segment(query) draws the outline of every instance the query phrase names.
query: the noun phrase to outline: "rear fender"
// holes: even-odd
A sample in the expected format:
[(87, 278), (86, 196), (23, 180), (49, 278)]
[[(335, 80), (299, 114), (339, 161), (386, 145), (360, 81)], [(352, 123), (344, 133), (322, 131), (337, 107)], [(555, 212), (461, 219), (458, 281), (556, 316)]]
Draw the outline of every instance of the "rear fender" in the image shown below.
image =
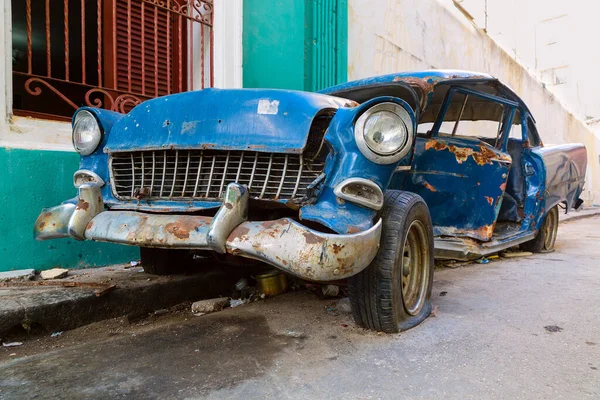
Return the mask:
[(543, 162), (545, 171), (545, 194), (544, 198), (545, 202), (544, 207), (546, 211), (550, 209), (559, 203), (564, 202), (566, 205), (566, 212), (577, 205), (577, 201), (583, 190), (587, 163), (587, 153), (584, 144), (574, 143), (576, 144), (566, 144), (535, 149), (532, 152), (540, 156)]

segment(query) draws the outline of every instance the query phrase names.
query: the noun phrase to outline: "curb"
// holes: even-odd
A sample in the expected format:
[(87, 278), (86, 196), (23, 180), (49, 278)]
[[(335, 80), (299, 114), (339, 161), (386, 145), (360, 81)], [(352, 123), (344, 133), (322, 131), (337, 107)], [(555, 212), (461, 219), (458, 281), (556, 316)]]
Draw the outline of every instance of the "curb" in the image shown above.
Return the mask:
[(156, 310), (170, 307), (183, 302), (215, 297), (230, 293), (233, 286), (240, 277), (246, 274), (243, 268), (234, 268), (223, 266), (206, 267), (200, 272), (192, 275), (170, 276), (153, 276), (145, 273), (140, 270), (124, 273), (122, 267), (108, 267), (91, 270), (73, 270), (76, 279), (89, 273), (96, 274), (119, 269), (112, 278), (104, 276), (102, 280), (108, 280), (117, 287), (105, 294), (99, 295), (89, 288), (57, 287), (18, 287), (0, 288), (4, 291), (0, 305), (0, 338), (6, 339), (6, 335), (15, 336), (31, 333), (52, 332), (68, 330), (106, 319), (125, 316), (131, 319), (136, 319)]
[(559, 219), (559, 223), (563, 223), (575, 221), (596, 216), (600, 215), (600, 207), (596, 207), (592, 208), (586, 208), (578, 212), (577, 211), (573, 211), (568, 214), (560, 214)]

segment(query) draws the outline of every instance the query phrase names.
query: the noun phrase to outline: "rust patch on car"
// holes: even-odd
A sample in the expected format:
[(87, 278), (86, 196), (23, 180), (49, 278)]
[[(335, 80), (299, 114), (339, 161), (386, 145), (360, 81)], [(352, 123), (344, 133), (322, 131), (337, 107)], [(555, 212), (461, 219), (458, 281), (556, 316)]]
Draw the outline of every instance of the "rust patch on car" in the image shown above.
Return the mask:
[(284, 219), (279, 219), (281, 220), (265, 221), (261, 224), (265, 229), (270, 229), (278, 225), (284, 226), (289, 224), (288, 220)]
[(43, 229), (45, 225), (45, 221), (43, 221), (38, 225), (39, 229)]
[(76, 206), (76, 210), (82, 210), (87, 211), (89, 208), (89, 203), (84, 200), (80, 198), (79, 198), (78, 202)]
[(237, 226), (231, 233), (227, 241), (231, 241), (237, 238), (241, 240), (247, 240), (249, 236), (247, 236), (250, 231), (250, 229), (244, 226)]
[(485, 196), (484, 196), (487, 201), (490, 205), (491, 206), (493, 206), (494, 201), (493, 197)]
[(482, 143), (480, 143), (480, 152), (473, 151), (472, 155), (477, 164), (480, 165), (491, 164), (492, 159), (500, 158), (500, 155), (495, 152)]
[(362, 231), (359, 227), (351, 226), (350, 225), (347, 229), (347, 233), (349, 234), (353, 234), (358, 233)]
[(506, 182), (505, 182), (503, 183), (499, 186), (499, 187), (501, 191), (505, 191), (506, 187)]
[(317, 236), (310, 232), (306, 232), (302, 234), (305, 238), (307, 244), (317, 244), (321, 243), (325, 241), (325, 239)]
[(233, 207), (234, 206), (230, 203), (225, 203), (225, 207), (228, 209), (232, 209)]
[(86, 227), (86, 230), (88, 230), (92, 228), (94, 224), (93, 220), (89, 222)]
[(346, 245), (339, 245), (334, 243), (332, 246), (332, 250), (334, 254), (338, 254), (345, 246)]
[(469, 147), (459, 147), (455, 145), (447, 145), (445, 142), (432, 139), (425, 143), (425, 150), (433, 149), (439, 151), (447, 150), (453, 153), (458, 163), (461, 164), (466, 161), (470, 156), (479, 165), (492, 164), (492, 160), (511, 161), (509, 156), (496, 152), (483, 143), (479, 144), (479, 152)]
[(483, 225), (482, 227), (478, 228), (476, 232), (479, 237), (486, 239), (492, 236), (494, 228), (494, 227), (493, 223), (492, 225)]
[(448, 147), (446, 143), (442, 141), (439, 141), (435, 139), (430, 139), (432, 140), (427, 141), (425, 145), (425, 150), (433, 149), (437, 151), (441, 151), (446, 149)]
[(448, 148), (450, 152), (454, 154), (456, 159), (459, 164), (461, 164), (468, 159), (469, 156), (473, 155), (474, 152), (473, 149), (469, 148), (458, 147), (454, 145), (450, 145)]
[(426, 97), (433, 92), (435, 84), (431, 78), (423, 77), (425, 78), (406, 77), (402, 77), (398, 76), (393, 79), (393, 82), (402, 82), (406, 83), (411, 86), (419, 88), (423, 93)]
[(461, 229), (453, 227), (444, 227), (439, 229), (442, 231), (441, 236), (466, 236), (474, 238), (481, 240), (488, 240), (492, 235), (494, 229), (495, 223), (490, 225), (484, 225), (478, 228), (474, 229)]
[(190, 235), (190, 232), (192, 232), (198, 228), (203, 225), (203, 221), (195, 218), (184, 218), (177, 219), (175, 222), (169, 223), (165, 225), (165, 230), (173, 235), (179, 239), (188, 239)]
[(424, 184), (425, 188), (432, 192), (437, 192), (437, 189), (432, 185), (425, 181)]

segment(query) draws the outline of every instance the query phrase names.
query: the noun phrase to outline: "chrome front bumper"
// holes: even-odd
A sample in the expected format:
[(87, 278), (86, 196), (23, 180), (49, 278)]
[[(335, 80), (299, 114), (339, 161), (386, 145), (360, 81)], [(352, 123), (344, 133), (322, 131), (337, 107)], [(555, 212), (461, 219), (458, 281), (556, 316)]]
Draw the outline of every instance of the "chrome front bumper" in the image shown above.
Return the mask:
[(317, 281), (326, 281), (342, 279), (357, 274), (369, 265), (378, 251), (381, 232), (381, 220), (368, 230), (354, 234), (344, 235), (328, 234), (312, 230), (289, 218), (285, 218), (272, 221), (247, 221), (248, 207), (248, 190), (243, 186), (231, 182), (227, 187), (225, 198), (215, 217), (185, 215), (151, 214), (129, 211), (105, 211), (99, 186), (83, 185), (79, 187), (78, 204), (66, 204), (43, 210), (35, 223), (34, 236), (39, 240), (67, 237), (147, 247), (207, 250), (261, 260), (300, 278)]

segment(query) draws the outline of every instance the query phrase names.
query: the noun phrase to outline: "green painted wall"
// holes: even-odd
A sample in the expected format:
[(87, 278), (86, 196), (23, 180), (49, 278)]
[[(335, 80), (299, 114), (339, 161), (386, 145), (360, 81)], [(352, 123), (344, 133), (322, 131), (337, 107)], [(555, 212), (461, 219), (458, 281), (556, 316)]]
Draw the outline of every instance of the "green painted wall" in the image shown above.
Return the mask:
[(304, 0), (245, 0), (243, 10), (243, 81), (244, 87), (266, 87), (304, 90), (304, 24), (305, 4)]
[(243, 86), (250, 88), (280, 88), (315, 91), (347, 80), (347, 0), (244, 0), (243, 21)]
[(139, 259), (139, 251), (133, 247), (97, 243), (85, 241), (81, 242), (71, 239), (58, 239), (39, 242), (33, 239), (33, 225), (42, 208), (57, 205), (77, 194), (72, 181), (73, 173), (78, 169), (79, 157), (76, 153), (51, 151), (41, 151), (0, 148), (0, 170), (2, 174), (0, 181), (0, 196), (2, 207), (0, 214), (0, 271), (29, 268), (47, 269), (59, 266), (68, 268), (104, 265)]

